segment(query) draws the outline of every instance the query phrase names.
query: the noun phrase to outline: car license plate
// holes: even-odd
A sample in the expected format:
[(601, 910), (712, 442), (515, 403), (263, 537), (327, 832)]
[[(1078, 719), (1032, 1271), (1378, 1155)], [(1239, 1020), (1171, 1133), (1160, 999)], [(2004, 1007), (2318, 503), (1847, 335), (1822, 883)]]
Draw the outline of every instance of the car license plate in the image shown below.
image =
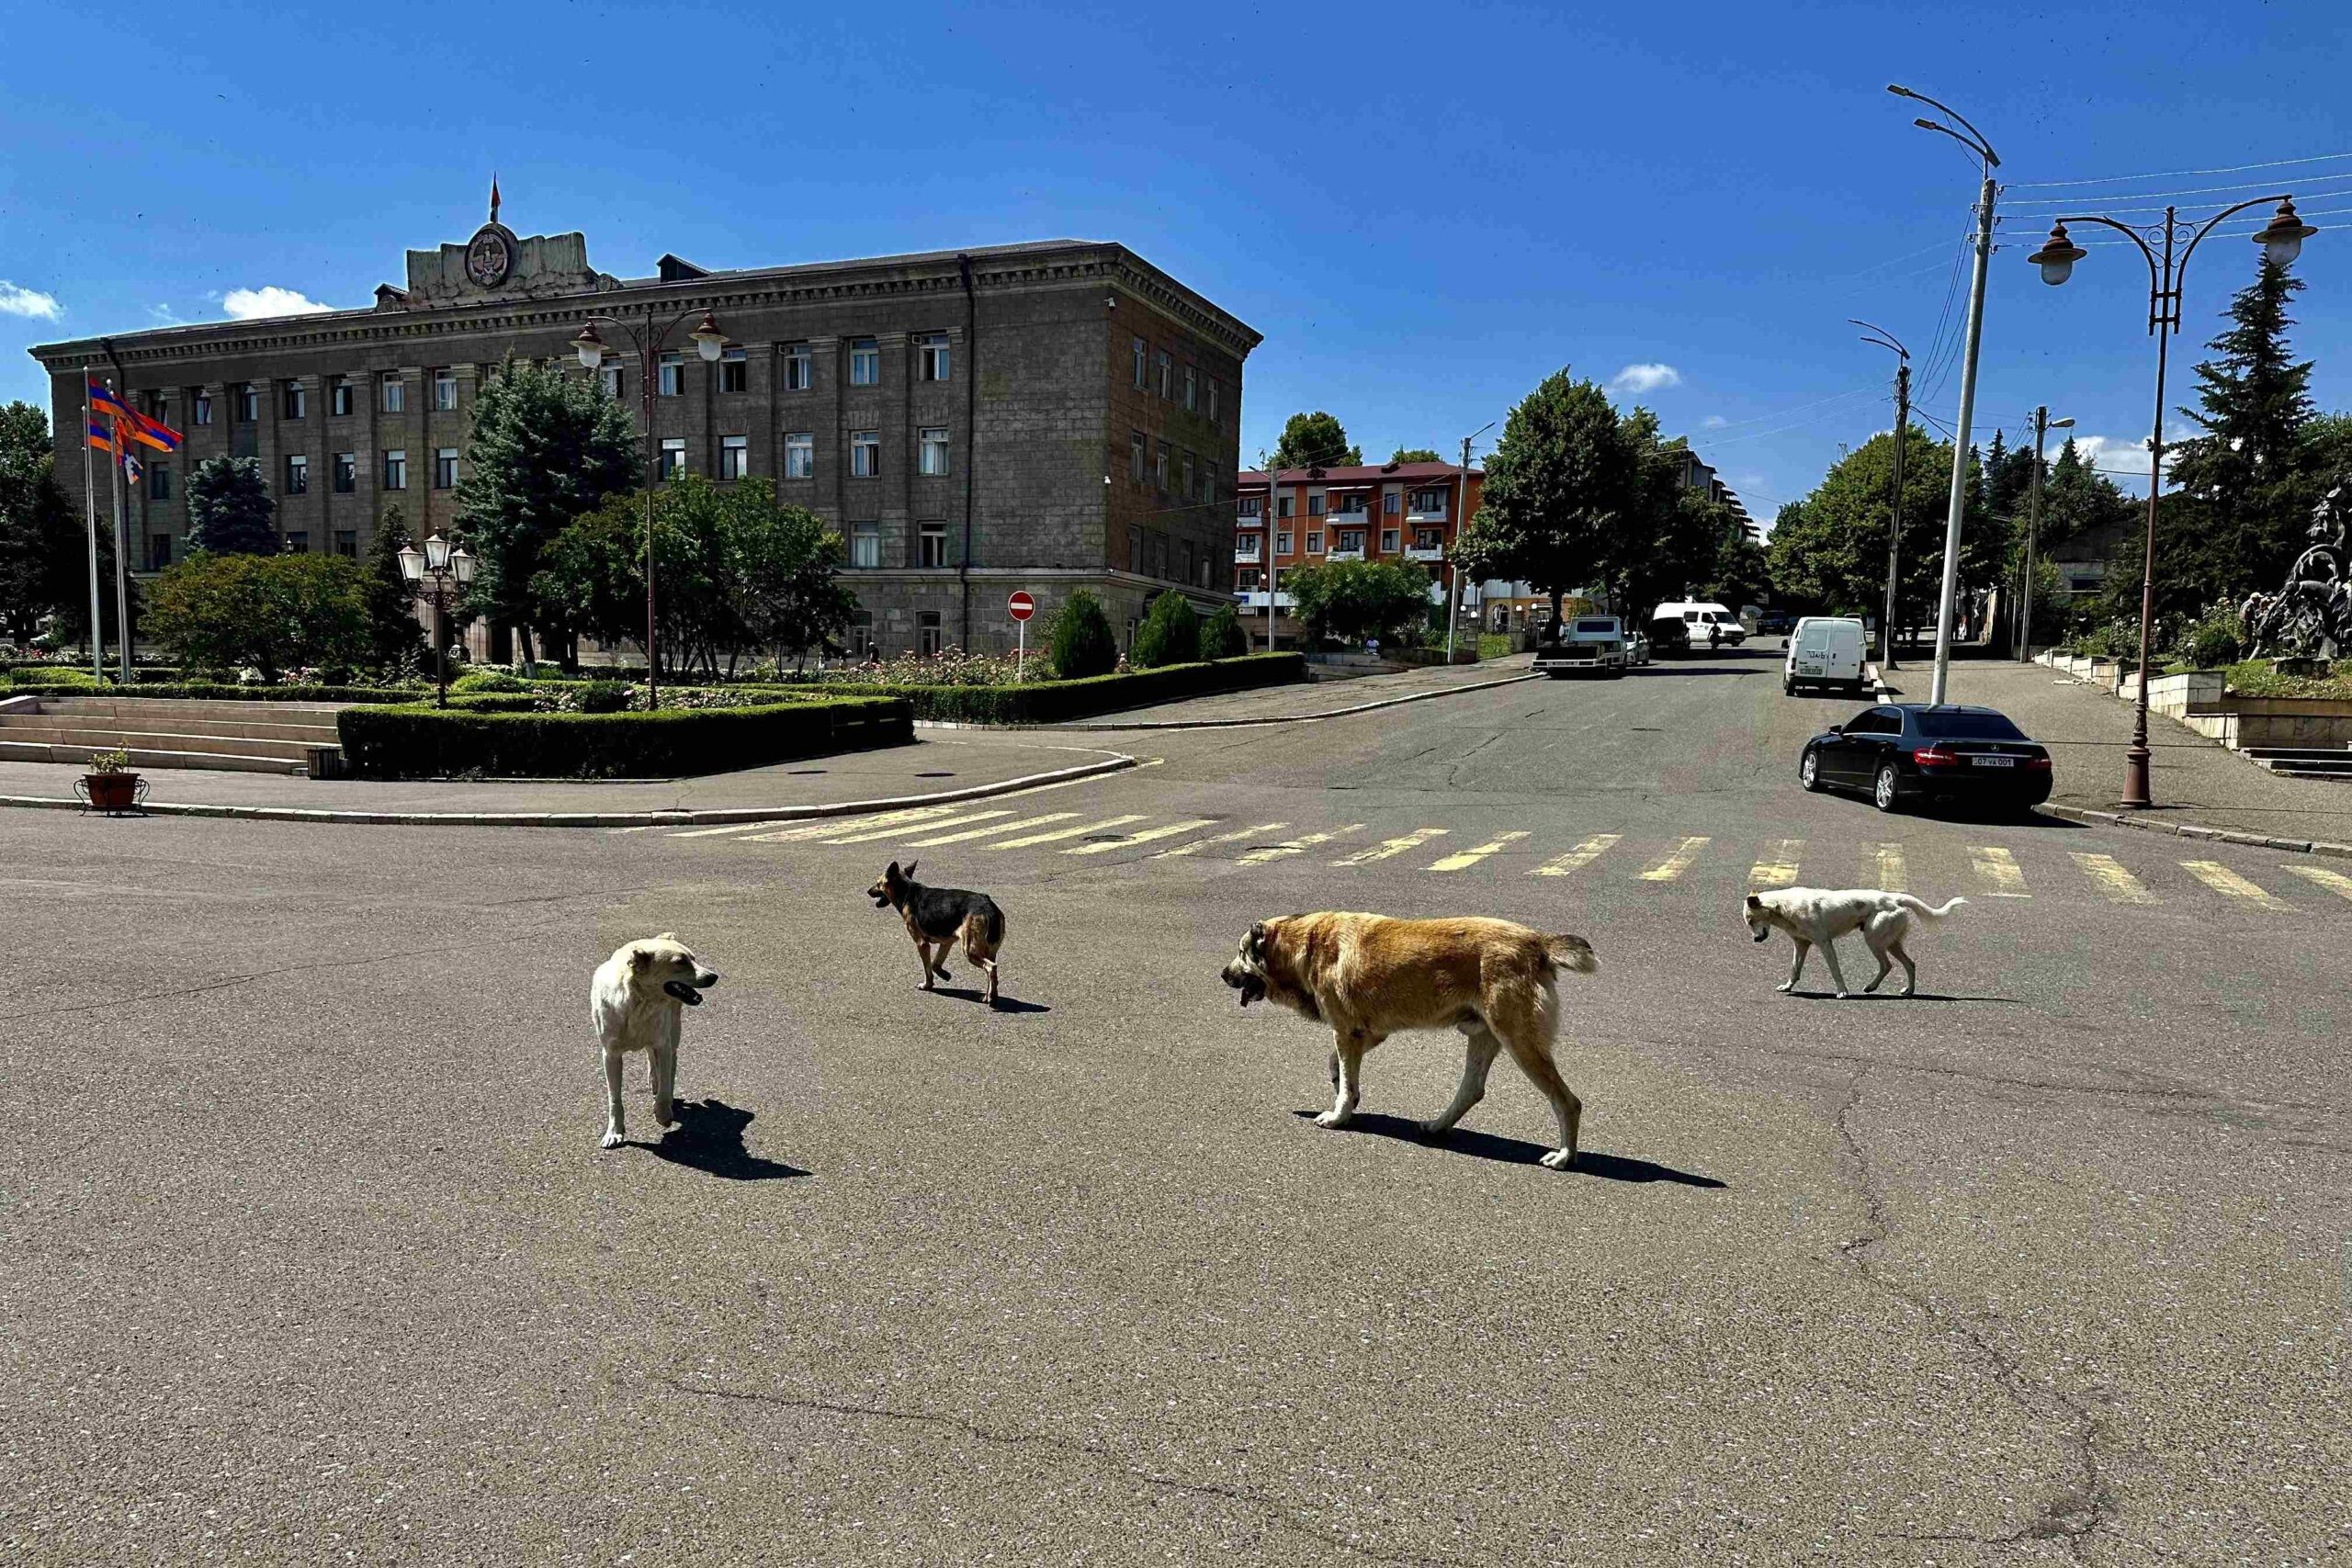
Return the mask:
[(2016, 766), (2016, 759), (2008, 756), (1980, 755), (1973, 759), (1973, 764), (1982, 767), (2009, 768)]
[(1817, 663), (1801, 663), (1798, 667), (1798, 673), (1808, 675), (1817, 675), (1823, 673), (1825, 667)]

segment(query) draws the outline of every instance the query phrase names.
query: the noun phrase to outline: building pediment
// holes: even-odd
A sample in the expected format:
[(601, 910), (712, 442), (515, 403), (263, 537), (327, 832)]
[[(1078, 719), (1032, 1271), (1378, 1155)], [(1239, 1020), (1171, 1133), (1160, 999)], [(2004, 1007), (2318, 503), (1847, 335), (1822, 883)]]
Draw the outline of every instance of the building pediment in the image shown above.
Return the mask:
[(419, 309), (594, 293), (619, 288), (618, 281), (590, 267), (583, 232), (521, 237), (495, 220), (483, 225), (468, 242), (406, 253), (407, 288), (403, 291), (379, 289), (379, 308)]

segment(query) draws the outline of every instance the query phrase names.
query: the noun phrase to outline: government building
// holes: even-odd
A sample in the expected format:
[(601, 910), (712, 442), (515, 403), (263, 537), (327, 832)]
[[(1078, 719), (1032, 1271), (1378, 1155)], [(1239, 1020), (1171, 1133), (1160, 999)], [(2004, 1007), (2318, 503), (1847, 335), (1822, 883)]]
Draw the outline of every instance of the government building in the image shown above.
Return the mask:
[[(659, 471), (772, 479), (781, 499), (813, 510), (842, 534), (863, 615), (853, 637), (857, 653), (1011, 649), (1010, 591), (1034, 594), (1041, 626), (1073, 589), (1090, 589), (1128, 630), (1158, 592), (1180, 587), (1204, 610), (1228, 602), (1243, 362), (1261, 334), (1118, 243), (1065, 240), (752, 269), (710, 270), (665, 254), (650, 276), (623, 279), (593, 269), (582, 233), (519, 237), (493, 211), (469, 242), (407, 253), (404, 287), (379, 286), (372, 308), (141, 331), (34, 347), (51, 380), (58, 477), (81, 505), (85, 368), (185, 435), (180, 451), (153, 457), (127, 504), (132, 566), (156, 571), (187, 549), (186, 474), (220, 454), (259, 459), (288, 548), (364, 556), (375, 519), (396, 504), (415, 535), (463, 529), (456, 501), (478, 390), (509, 359), (535, 359), (599, 378), (637, 420), (645, 369), (635, 343), (658, 333), (653, 423)], [(599, 371), (581, 366), (576, 340), (590, 326), (607, 347)], [(707, 313), (723, 339), (709, 360), (689, 335)], [(104, 458), (96, 468), (100, 518), (110, 515)]]

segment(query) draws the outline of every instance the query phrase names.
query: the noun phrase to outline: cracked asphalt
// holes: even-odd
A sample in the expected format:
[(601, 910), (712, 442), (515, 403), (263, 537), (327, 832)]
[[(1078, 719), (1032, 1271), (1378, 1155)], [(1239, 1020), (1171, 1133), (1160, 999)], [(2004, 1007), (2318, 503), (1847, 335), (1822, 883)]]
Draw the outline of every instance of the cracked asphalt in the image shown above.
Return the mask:
[[(1189, 824), (1231, 841), (1170, 856), (1183, 841), (840, 845), (730, 833), (346, 827), (0, 811), (0, 886), (13, 942), (0, 1039), (17, 1122), (0, 1160), (0, 1555), (27, 1563), (1657, 1562), (2320, 1562), (2346, 1552), (2344, 1386), (2352, 1174), (2343, 1048), (2352, 900), (2286, 869), (2290, 856), (2099, 829), (1893, 817), (1794, 784), (1797, 743), (1855, 705), (1782, 698), (1769, 649), (1590, 683), (1532, 682), (1317, 724), (1150, 736), (1158, 765), (987, 806)], [(1508, 1064), (1451, 1139), (1418, 1140), (1460, 1069), (1454, 1035), (1398, 1036), (1371, 1056), (1358, 1126), (1322, 1132), (1327, 1033), (1290, 1015), (1239, 1009), (1215, 976), (1251, 917), (1322, 907), (1500, 915), (1590, 938), (1601, 972), (1563, 978), (1562, 1071), (1587, 1104), (1578, 1169), (1540, 1169), (1550, 1112)], [(1832, 886), (1895, 865), (1921, 896), (1972, 901), (1917, 941), (1922, 998), (1779, 997), (1789, 949), (1748, 942), (1738, 897), (1770, 855)], [(587, 976), (621, 940), (673, 929), (725, 976), (685, 1025), (683, 1125), (664, 1135), (632, 1065), (628, 1147), (605, 1155)], [(988, 888), (1009, 912), (1003, 1012), (954, 985), (923, 996), (904, 931), (859, 896), (888, 857), (912, 852), (925, 879)], [(2124, 903), (2082, 858), (2111, 861), (2145, 896)], [(1333, 863), (1427, 828), (1412, 852)]]

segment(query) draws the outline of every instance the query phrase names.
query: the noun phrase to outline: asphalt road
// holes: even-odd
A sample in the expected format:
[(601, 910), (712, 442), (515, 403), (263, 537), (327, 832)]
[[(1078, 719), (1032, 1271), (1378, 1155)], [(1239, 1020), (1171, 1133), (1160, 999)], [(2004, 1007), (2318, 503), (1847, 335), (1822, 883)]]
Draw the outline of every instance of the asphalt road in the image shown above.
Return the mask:
[[(1608, 684), (1532, 682), (1319, 724), (1152, 735), (1158, 767), (832, 836), (333, 827), (0, 812), (0, 885), (14, 941), (0, 1039), (17, 1131), (0, 1156), (0, 1556), (26, 1562), (2315, 1562), (2347, 1549), (2346, 966), (2352, 890), (2299, 872), (2342, 864), (2107, 829), (1894, 818), (1794, 784), (1796, 742), (1851, 704), (1785, 699), (1762, 652), (1669, 665)], [(1456, 1036), (1399, 1036), (1371, 1057), (1361, 1131), (1319, 1131), (1328, 1035), (1294, 1016), (1238, 1009), (1215, 976), (1251, 917), (1320, 907), (1503, 915), (1589, 937), (1602, 970), (1566, 978), (1562, 1069), (1587, 1104), (1579, 1169), (1540, 1169), (1550, 1114), (1511, 1067), (1445, 1144), (1407, 1135), (1451, 1093)], [(1737, 903), (1757, 872), (1829, 886), (1887, 881), (1973, 902), (1917, 943), (1925, 997), (1910, 1001), (1775, 996), (1789, 950), (1748, 942)], [(633, 1066), (629, 1148), (600, 1154), (601, 1088), (584, 1011), (589, 970), (622, 940), (673, 928), (726, 977), (686, 1025), (684, 1128), (662, 1138)], [(860, 893), (893, 853), (1005, 904), (1008, 1011), (918, 990), (910, 944)]]

